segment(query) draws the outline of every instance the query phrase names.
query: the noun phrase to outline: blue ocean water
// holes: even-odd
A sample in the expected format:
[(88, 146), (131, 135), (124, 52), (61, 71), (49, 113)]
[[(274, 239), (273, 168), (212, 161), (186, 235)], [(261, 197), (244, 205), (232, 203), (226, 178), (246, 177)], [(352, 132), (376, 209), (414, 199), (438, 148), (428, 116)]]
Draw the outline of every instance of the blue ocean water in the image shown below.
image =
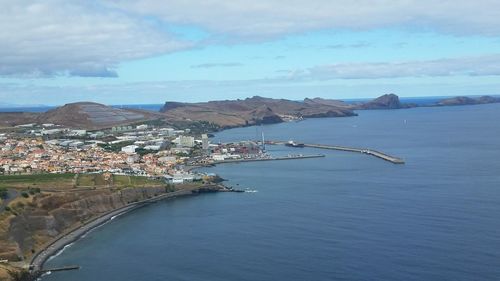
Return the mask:
[[(204, 195), (161, 202), (125, 215), (92, 232), (49, 262), (48, 266), (77, 264), (83, 266), (80, 271), (53, 273), (42, 280), (190, 280), (288, 280), (499, 280), (500, 271), (500, 104), (487, 105), (382, 111), (361, 111), (359, 117), (315, 119), (262, 127), (268, 139), (294, 140), (315, 143), (370, 147), (404, 158), (406, 165), (395, 165), (367, 155), (344, 152), (278, 147), (268, 147), (272, 153), (324, 153), (326, 158), (301, 160), (220, 165), (209, 170), (228, 179), (227, 185), (258, 191), (253, 193), (229, 193)], [(215, 138), (224, 141), (256, 138), (256, 128), (251, 127), (223, 131)]]

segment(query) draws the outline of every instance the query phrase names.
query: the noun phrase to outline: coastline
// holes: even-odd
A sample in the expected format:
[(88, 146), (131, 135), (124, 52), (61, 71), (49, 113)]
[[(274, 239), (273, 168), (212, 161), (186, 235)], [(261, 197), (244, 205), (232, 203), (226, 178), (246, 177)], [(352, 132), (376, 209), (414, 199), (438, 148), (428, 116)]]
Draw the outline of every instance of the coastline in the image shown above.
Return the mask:
[(46, 262), (70, 244), (78, 240), (83, 236), (94, 229), (107, 223), (116, 217), (147, 205), (148, 204), (157, 202), (162, 200), (200, 194), (193, 191), (195, 191), (203, 188), (214, 188), (216, 185), (204, 185), (200, 187), (185, 189), (167, 193), (148, 199), (132, 203), (114, 210), (107, 212), (83, 224), (68, 230), (50, 242), (40, 250), (35, 253), (30, 260), (30, 268), (29, 269), (34, 279), (38, 278), (43, 272), (43, 267)]

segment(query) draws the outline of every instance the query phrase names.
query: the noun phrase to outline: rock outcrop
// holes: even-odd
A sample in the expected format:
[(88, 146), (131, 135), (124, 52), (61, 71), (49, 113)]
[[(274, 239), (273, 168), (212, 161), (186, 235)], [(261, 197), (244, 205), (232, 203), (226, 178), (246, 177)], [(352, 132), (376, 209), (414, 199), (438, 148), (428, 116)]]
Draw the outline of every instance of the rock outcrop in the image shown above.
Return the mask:
[(398, 96), (394, 94), (385, 94), (371, 101), (355, 106), (356, 109), (396, 109), (405, 108), (408, 106), (403, 106), (400, 101)]

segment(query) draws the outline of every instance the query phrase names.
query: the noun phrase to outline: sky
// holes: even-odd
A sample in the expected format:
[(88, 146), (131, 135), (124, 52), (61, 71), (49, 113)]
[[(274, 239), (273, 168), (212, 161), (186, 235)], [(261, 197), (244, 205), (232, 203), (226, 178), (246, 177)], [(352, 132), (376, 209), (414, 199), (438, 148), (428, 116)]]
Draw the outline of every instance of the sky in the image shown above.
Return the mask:
[(369, 98), (392, 92), (402, 97), (478, 95), (500, 95), (500, 0), (453, 1), (409, 0), (206, 0), (202, 1), (188, 0), (92, 0), (84, 1), (62, 0), (0, 0), (0, 106), (29, 105), (60, 105), (71, 102), (92, 101), (108, 104), (148, 104), (178, 101), (192, 102), (214, 100), (245, 98), (257, 95), (276, 98), (298, 99), (317, 97), (340, 99)]

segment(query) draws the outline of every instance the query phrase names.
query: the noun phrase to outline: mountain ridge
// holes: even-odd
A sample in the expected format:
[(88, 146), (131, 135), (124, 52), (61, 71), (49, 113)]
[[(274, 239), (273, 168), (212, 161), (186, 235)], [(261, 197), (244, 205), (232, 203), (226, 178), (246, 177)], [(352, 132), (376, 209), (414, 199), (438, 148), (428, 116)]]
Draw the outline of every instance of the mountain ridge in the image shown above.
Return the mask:
[(198, 103), (166, 102), (159, 112), (138, 109), (124, 108), (118, 108), (88, 101), (71, 103), (55, 108), (43, 113), (25, 112), (0, 112), (0, 127), (9, 128), (24, 124), (39, 124), (50, 123), (75, 128), (91, 130), (97, 130), (155, 120), (160, 120), (169, 124), (183, 126), (190, 123), (207, 122), (212, 124), (221, 129), (263, 124), (278, 123), (290, 120), (306, 118), (335, 117), (348, 117), (357, 115), (356, 111), (367, 110), (401, 109), (415, 107), (427, 107), (472, 105), (492, 103), (500, 103), (500, 97), (485, 96), (477, 97), (470, 97), (462, 96), (443, 99), (429, 105), (422, 105), (402, 103), (396, 94), (386, 94), (372, 100), (364, 102), (349, 103), (339, 100), (319, 98), (306, 98), (301, 101), (268, 98), (259, 96), (255, 96), (244, 99), (211, 101)]

